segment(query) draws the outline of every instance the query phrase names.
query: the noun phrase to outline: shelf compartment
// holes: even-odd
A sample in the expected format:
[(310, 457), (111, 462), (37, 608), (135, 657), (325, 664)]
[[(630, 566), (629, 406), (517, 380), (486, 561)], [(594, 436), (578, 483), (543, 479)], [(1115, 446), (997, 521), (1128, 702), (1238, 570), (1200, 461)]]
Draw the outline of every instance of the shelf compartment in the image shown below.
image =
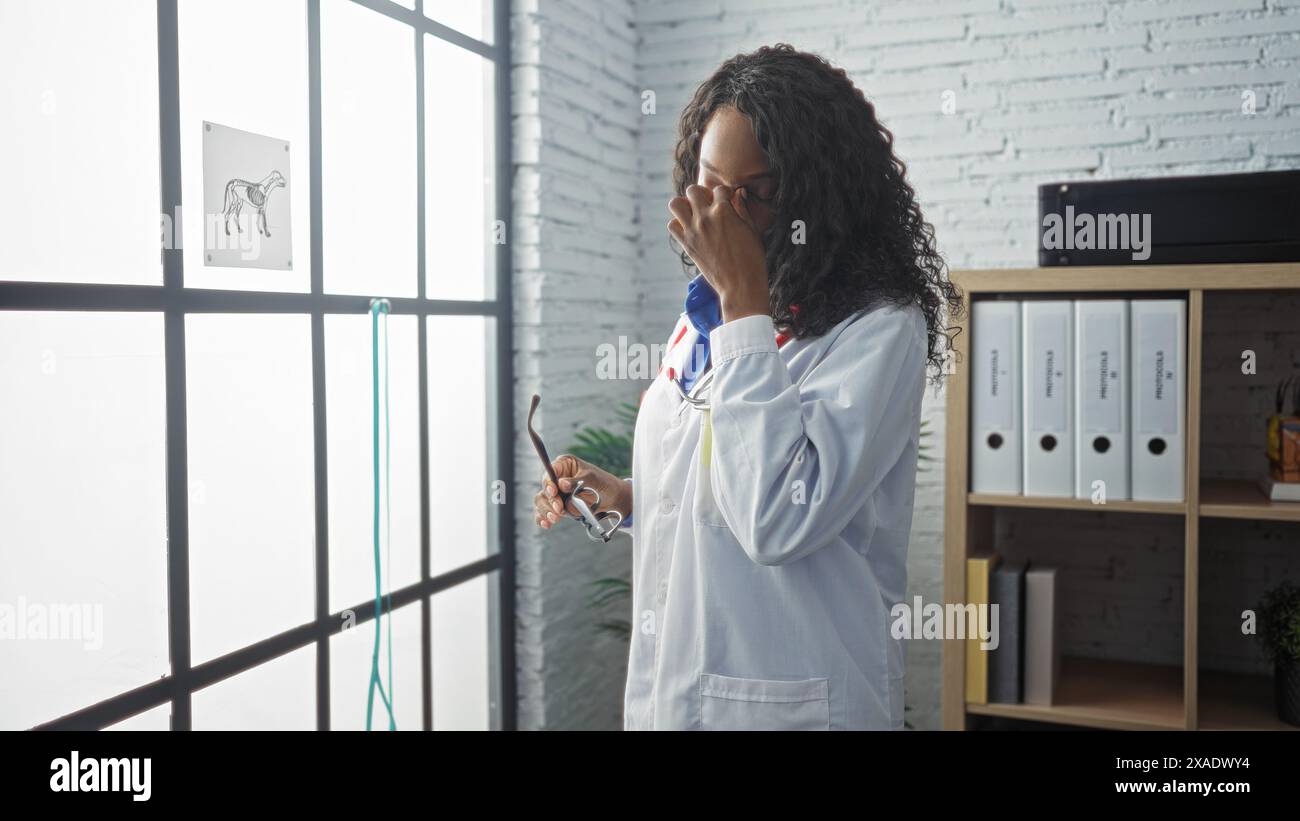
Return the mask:
[(1048, 706), (1017, 704), (965, 704), (966, 712), (970, 714), (1115, 730), (1182, 730), (1185, 726), (1183, 703), (1183, 672), (1181, 667), (1175, 666), (1064, 656), (1055, 704)]
[(1273, 502), (1266, 497), (1253, 481), (1245, 480), (1203, 479), (1201, 483), (1199, 511), (1202, 517), (1300, 522), (1300, 502)]
[(1110, 511), (1172, 515), (1182, 516), (1186, 514), (1187, 506), (1184, 502), (1160, 502), (1119, 500), (1109, 501), (1103, 505), (1093, 504), (1090, 500), (1061, 497), (1047, 497), (970, 493), (967, 497), (967, 505), (987, 507), (1008, 507), (1101, 512)]
[(1296, 731), (1300, 728), (1283, 722), (1276, 715), (1272, 676), (1228, 673), (1202, 670), (1200, 676), (1199, 729)]

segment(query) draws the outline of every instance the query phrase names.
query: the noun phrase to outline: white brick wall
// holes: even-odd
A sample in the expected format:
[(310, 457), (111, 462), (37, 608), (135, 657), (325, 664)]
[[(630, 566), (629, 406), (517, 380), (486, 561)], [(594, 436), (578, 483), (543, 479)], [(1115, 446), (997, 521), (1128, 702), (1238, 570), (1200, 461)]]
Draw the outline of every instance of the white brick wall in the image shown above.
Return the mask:
[[(1144, 0), (1104, 3), (1063, 0), (929, 0), (925, 2), (694, 0), (636, 2), (637, 85), (657, 92), (657, 114), (642, 119), (638, 136), (640, 175), (634, 195), (642, 229), (637, 237), (644, 337), (658, 342), (680, 309), (682, 275), (663, 238), (675, 117), (695, 87), (728, 55), (777, 40), (822, 53), (849, 70), (892, 130), (951, 268), (1035, 265), (1037, 185), (1060, 179), (1139, 177), (1300, 167), (1300, 3), (1295, 0)], [(1143, 517), (1099, 517), (1081, 523), (1078, 538), (1063, 545), (1049, 518), (1031, 511), (1000, 517), (998, 529), (1009, 553), (1033, 553), (1079, 569), (1065, 595), (1070, 650), (1179, 661), (1181, 653), (1181, 538), (1177, 527)], [(1259, 654), (1224, 622), (1280, 575), (1299, 576), (1296, 526), (1225, 528), (1210, 524), (1203, 530), (1201, 651), (1205, 665), (1259, 670)], [(1246, 459), (1258, 459), (1258, 414), (1271, 384), (1262, 367), (1255, 383), (1227, 382), (1207, 414), (1206, 472), (1230, 474)], [(911, 592), (935, 601), (941, 596), (943, 398), (930, 395), (925, 405), (939, 462), (920, 477), (909, 565)], [(1274, 374), (1300, 362), (1294, 307), (1276, 309), (1265, 323), (1246, 323), (1237, 301), (1211, 301), (1206, 354), (1230, 359), (1244, 347), (1256, 348)], [(918, 727), (938, 726), (939, 650), (936, 643), (914, 642), (909, 649), (908, 719)], [(945, 90), (955, 94), (956, 112), (946, 117), (940, 108)], [(1242, 113), (1245, 91), (1254, 94), (1255, 114)], [(1235, 538), (1238, 550), (1213, 540)]]
[[(594, 380), (595, 348), (620, 336), (660, 343), (680, 308), (684, 279), (664, 235), (675, 119), (695, 87), (728, 55), (781, 40), (822, 53), (851, 71), (891, 130), (952, 268), (1034, 265), (1037, 185), (1059, 179), (1133, 177), (1300, 167), (1300, 0), (1129, 0), (1109, 3), (1044, 0), (513, 0), (517, 396), (544, 389), (543, 433), (560, 450), (583, 424), (609, 421), (615, 403), (634, 400), (643, 384)], [(999, 516), (997, 530), (1007, 552), (1068, 564), (1073, 581), (1065, 591), (1067, 644), (1075, 652), (1179, 661), (1181, 644), (1181, 540), (1178, 528), (1156, 517), (1088, 517), (1068, 543), (1041, 513), (1021, 511)], [(591, 579), (628, 573), (627, 547), (595, 548), (575, 529), (537, 536), (524, 506), (520, 510), (518, 630), (521, 727), (618, 727), (626, 648), (593, 633), (597, 617), (584, 607)], [(1207, 303), (1206, 379), (1213, 387), (1205, 418), (1205, 473), (1237, 476), (1258, 457), (1257, 426), (1275, 375), (1300, 364), (1295, 302), (1247, 296), (1216, 298)], [(1207, 523), (1203, 535), (1201, 622), (1203, 664), (1231, 669), (1260, 669), (1261, 657), (1234, 629), (1240, 609), (1280, 575), (1299, 576), (1296, 525), (1252, 527)], [(943, 396), (928, 393), (925, 408), (937, 462), (920, 475), (909, 566), (911, 592), (933, 601), (941, 596)], [(910, 722), (922, 728), (938, 725), (939, 651), (937, 643), (913, 642), (908, 653)], [(535, 457), (520, 439), (516, 498), (526, 502), (534, 491)], [(1240, 350), (1248, 347), (1260, 353), (1260, 374), (1251, 382), (1235, 377)], [(640, 94), (655, 91), (656, 114), (640, 114)], [(1253, 94), (1255, 114), (1243, 114), (1243, 93)], [(955, 113), (942, 112), (945, 91), (954, 94)], [(1243, 318), (1264, 309), (1264, 321)]]
[[(587, 425), (610, 424), (614, 407), (635, 400), (640, 389), (633, 384), (594, 380), (596, 346), (634, 332), (640, 293), (634, 282), (638, 263), (636, 206), (639, 114), (635, 70), (636, 41), (631, 0), (515, 0), (512, 6), (514, 178), (513, 236), (515, 304), (516, 429), (522, 433), (528, 398), (536, 391), (545, 397), (538, 415), (539, 429), (554, 457), (568, 448), (576, 431)], [(519, 727), (527, 729), (620, 728), (627, 646), (598, 633), (595, 626), (603, 616), (586, 608), (592, 580), (629, 574), (630, 552), (625, 538), (606, 545), (593, 544), (573, 522), (542, 535), (529, 515), (541, 467), (525, 436), (516, 437), (518, 560), (517, 628)]]

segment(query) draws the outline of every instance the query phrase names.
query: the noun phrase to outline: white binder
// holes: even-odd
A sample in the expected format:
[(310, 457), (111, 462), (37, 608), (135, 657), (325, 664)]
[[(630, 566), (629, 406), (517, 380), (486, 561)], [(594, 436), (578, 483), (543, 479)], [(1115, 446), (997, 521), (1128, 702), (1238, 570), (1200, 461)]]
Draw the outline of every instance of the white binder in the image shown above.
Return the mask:
[(1020, 302), (1016, 301), (975, 301), (972, 308), (971, 406), (971, 489), (975, 493), (1021, 494)]
[(1025, 301), (1022, 308), (1023, 393), (1023, 491), (1025, 496), (1073, 497), (1075, 491), (1073, 404), (1073, 303), (1067, 300)]
[(1104, 483), (1104, 500), (1127, 500), (1130, 494), (1128, 369), (1129, 304), (1128, 300), (1080, 300), (1075, 303), (1075, 415), (1076, 429), (1075, 452), (1075, 497), (1083, 499), (1097, 499), (1103, 490), (1096, 483)]
[(1131, 304), (1131, 354), (1132, 498), (1138, 500), (1180, 502), (1184, 500), (1186, 358), (1185, 301), (1180, 299), (1163, 300), (1134, 300)]

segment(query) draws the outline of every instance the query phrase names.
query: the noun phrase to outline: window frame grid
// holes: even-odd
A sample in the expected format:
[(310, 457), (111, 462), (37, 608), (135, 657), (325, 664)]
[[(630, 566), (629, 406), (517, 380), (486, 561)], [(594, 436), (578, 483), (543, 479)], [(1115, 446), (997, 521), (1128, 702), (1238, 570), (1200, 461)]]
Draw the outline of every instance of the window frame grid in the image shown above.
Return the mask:
[[(170, 704), (172, 730), (192, 730), (192, 693), (308, 645), (316, 645), (316, 730), (330, 730), (330, 637), (342, 632), (343, 612), (352, 613), (357, 626), (377, 617), (373, 599), (335, 613), (329, 611), (329, 557), (324, 318), (327, 314), (368, 314), (371, 297), (323, 292), (322, 166), (320, 0), (303, 0), (307, 5), (309, 124), (310, 292), (296, 293), (185, 288), (182, 248), (163, 249), (163, 285), (131, 285), (0, 281), (0, 310), (149, 312), (163, 314), (166, 395), (167, 569), (170, 674), (164, 677), (39, 725), (34, 729), (101, 729), (158, 706)], [(315, 528), (313, 620), (196, 666), (191, 662), (189, 563), (185, 316), (212, 312), (262, 314), (307, 313), (311, 320)], [(482, 316), (494, 319), (488, 404), (495, 414), (495, 429), (484, 443), (495, 475), (508, 490), (514, 485), (511, 254), (509, 242), (495, 245), (494, 298), (474, 301), (428, 299), (426, 293), (424, 37), (429, 34), (494, 62), (493, 115), (494, 216), (509, 225), (511, 212), (509, 3), (495, 0), (492, 10), (493, 44), (487, 44), (425, 17), (421, 0), (412, 11), (387, 0), (350, 0), (360, 6), (411, 26), (415, 52), (417, 204), (417, 297), (389, 298), (392, 314), (418, 316), (421, 580), (391, 593), (391, 611), (419, 603), (421, 610), (422, 728), (433, 730), (432, 596), (471, 579), (497, 572), (497, 585), (488, 585), (490, 727), (516, 729), (514, 574), (515, 536), (511, 504), (495, 505), (488, 530), (498, 549), (484, 558), (433, 577), (431, 573), (429, 406), (427, 323), (431, 316)], [(182, 200), (179, 99), (178, 0), (157, 0), (161, 213), (175, 214)]]

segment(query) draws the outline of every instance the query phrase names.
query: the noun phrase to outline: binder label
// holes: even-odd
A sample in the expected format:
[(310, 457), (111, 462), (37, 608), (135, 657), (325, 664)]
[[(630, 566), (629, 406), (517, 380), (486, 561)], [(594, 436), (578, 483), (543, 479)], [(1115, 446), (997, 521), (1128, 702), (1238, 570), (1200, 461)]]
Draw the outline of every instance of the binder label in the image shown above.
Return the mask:
[(1137, 343), (1140, 354), (1139, 388), (1141, 401), (1138, 416), (1139, 434), (1175, 435), (1178, 431), (1177, 408), (1178, 391), (1182, 389), (1178, 382), (1177, 317), (1168, 313), (1151, 313), (1142, 317)]
[(1030, 376), (1034, 399), (1031, 405), (1032, 410), (1031, 429), (1037, 432), (1066, 433), (1067, 428), (1067, 414), (1065, 381), (1067, 377), (1065, 357), (1068, 349), (1067, 324), (1059, 315), (1034, 317), (1032, 329), (1033, 351), (1032, 372)]
[(1012, 360), (1014, 352), (1012, 323), (1004, 321), (993, 321), (982, 324), (977, 331), (981, 338), (982, 359), (979, 366), (983, 372), (977, 376), (976, 414), (981, 428), (1007, 430), (1013, 427), (1013, 402), (1017, 401), (1010, 369), (1017, 366)]
[(1120, 360), (1121, 318), (1119, 314), (1090, 314), (1085, 319), (1083, 336), (1085, 353), (1083, 380), (1084, 400), (1082, 426), (1089, 433), (1116, 433), (1121, 431), (1123, 394), (1121, 388), (1123, 365)]

